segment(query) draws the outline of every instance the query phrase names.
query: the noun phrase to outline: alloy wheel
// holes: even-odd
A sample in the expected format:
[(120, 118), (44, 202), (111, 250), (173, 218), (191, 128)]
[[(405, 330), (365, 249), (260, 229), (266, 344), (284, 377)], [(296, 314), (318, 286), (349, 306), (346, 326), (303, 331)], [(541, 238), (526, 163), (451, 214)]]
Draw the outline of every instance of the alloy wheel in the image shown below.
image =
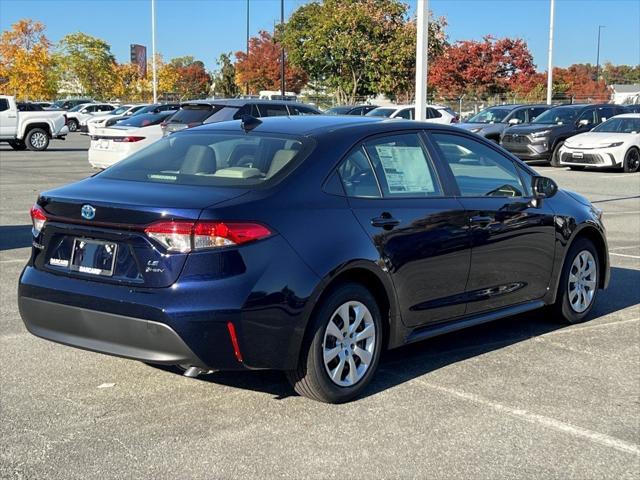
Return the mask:
[(377, 338), (374, 320), (369, 310), (363, 303), (356, 301), (350, 301), (341, 305), (332, 315), (326, 327), (322, 347), (323, 360), (326, 371), (333, 383), (342, 387), (350, 387), (356, 384), (364, 377), (372, 362)]
[(627, 154), (627, 156), (625, 160), (627, 165), (626, 170), (632, 173), (637, 172), (640, 166), (640, 151), (633, 149)]
[(576, 313), (581, 313), (587, 310), (593, 301), (597, 285), (597, 264), (591, 252), (587, 250), (582, 250), (574, 259), (569, 272), (568, 285), (568, 293), (570, 306)]
[(46, 134), (41, 132), (36, 132), (31, 135), (30, 140), (31, 145), (35, 148), (38, 149), (44, 148), (46, 144), (47, 140)]

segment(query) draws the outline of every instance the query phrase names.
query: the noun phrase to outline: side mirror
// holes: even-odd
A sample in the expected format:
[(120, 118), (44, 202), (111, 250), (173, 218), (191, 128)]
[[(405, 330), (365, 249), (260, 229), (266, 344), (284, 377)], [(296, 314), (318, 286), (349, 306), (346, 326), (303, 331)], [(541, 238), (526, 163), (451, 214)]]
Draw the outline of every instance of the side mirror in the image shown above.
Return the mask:
[(512, 125), (516, 125), (520, 123), (520, 120), (516, 118), (511, 118), (508, 122), (508, 124)]
[(584, 127), (590, 124), (588, 119), (581, 119), (580, 121), (579, 119), (578, 126), (580, 127)]
[(558, 187), (554, 180), (550, 178), (541, 176), (534, 176), (532, 179), (532, 185), (533, 195), (535, 199), (551, 198), (557, 193)]

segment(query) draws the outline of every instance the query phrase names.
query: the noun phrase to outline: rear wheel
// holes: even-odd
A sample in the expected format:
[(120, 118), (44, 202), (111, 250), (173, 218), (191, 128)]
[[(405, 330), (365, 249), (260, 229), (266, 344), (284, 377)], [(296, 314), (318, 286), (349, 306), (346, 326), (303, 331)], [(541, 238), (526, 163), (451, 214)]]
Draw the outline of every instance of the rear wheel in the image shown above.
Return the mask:
[(560, 149), (564, 143), (563, 140), (562, 142), (558, 142), (558, 143), (553, 150), (550, 160), (550, 165), (554, 167), (559, 168), (563, 166), (560, 164), (560, 155), (559, 153)]
[(15, 150), (19, 151), (26, 150), (27, 147), (24, 141), (17, 140), (13, 140), (8, 142), (12, 149)]
[(623, 164), (623, 168), (625, 173), (634, 173), (638, 171), (640, 167), (640, 151), (636, 148), (632, 147), (627, 152), (625, 156)]
[(570, 248), (565, 260), (555, 303), (553, 307), (556, 313), (569, 323), (579, 323), (585, 320), (593, 307), (597, 295), (599, 280), (599, 273), (600, 267), (597, 252), (593, 243), (585, 238), (577, 238)]
[(373, 376), (378, 365), (383, 337), (382, 321), (379, 308), (372, 294), (362, 284), (348, 283), (337, 288), (325, 298), (313, 317), (310, 331), (303, 345), (301, 355), (297, 369), (287, 372), (287, 377), (297, 393), (312, 399), (329, 403), (342, 403), (351, 400), (362, 392)]
[(67, 123), (67, 126), (70, 132), (74, 132), (78, 130), (79, 126), (79, 124), (77, 120), (73, 119), (69, 119)]
[(32, 128), (27, 134), (25, 139), (26, 145), (29, 150), (36, 151), (41, 151), (46, 150), (49, 144), (49, 136), (47, 132), (43, 129), (39, 128)]

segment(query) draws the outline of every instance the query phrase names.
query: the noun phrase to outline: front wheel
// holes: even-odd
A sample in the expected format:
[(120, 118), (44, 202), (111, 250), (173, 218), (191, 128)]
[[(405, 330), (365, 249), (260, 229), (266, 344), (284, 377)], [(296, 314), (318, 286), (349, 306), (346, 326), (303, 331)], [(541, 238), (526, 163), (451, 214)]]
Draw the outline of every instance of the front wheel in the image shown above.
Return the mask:
[(32, 128), (28, 133), (25, 140), (28, 149), (32, 151), (42, 151), (47, 149), (49, 144), (49, 136), (47, 132), (43, 129), (39, 128)]
[(598, 289), (600, 268), (597, 252), (593, 243), (585, 238), (577, 238), (570, 248), (565, 260), (555, 303), (553, 307), (556, 313), (569, 323), (579, 323), (585, 320), (594, 305)]
[(552, 155), (550, 159), (550, 165), (553, 167), (557, 168), (561, 168), (562, 166), (560, 163), (560, 150), (564, 142), (558, 142), (558, 143), (553, 150)]
[(344, 403), (359, 395), (371, 380), (377, 368), (383, 340), (383, 332), (380, 310), (374, 297), (364, 286), (354, 283), (348, 283), (337, 288), (326, 297), (313, 317), (310, 331), (303, 345), (297, 369), (287, 372), (287, 377), (297, 393), (315, 400), (328, 403)]
[(79, 126), (79, 124), (77, 120), (73, 119), (69, 119), (67, 123), (67, 126), (70, 132), (75, 132), (78, 130)]
[(636, 148), (631, 147), (627, 152), (625, 156), (623, 164), (623, 168), (625, 173), (634, 173), (638, 171), (640, 167), (640, 151)]

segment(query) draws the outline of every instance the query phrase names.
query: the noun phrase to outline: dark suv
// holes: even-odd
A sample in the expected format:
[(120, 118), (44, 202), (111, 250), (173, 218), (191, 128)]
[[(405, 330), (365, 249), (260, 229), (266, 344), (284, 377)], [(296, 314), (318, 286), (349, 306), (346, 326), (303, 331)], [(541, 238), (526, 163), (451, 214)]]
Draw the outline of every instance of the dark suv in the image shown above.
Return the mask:
[(565, 140), (574, 135), (588, 131), (609, 118), (624, 112), (624, 107), (611, 104), (577, 104), (558, 106), (550, 109), (538, 116), (531, 124), (512, 126), (506, 130), (501, 139), (501, 145), (524, 161), (547, 161), (554, 166), (559, 166), (559, 158), (558, 153)]
[(548, 105), (501, 105), (487, 108), (457, 126), (482, 136), (497, 143), (500, 143), (500, 137), (509, 126), (516, 125), (529, 124), (541, 114), (552, 107)]
[(244, 115), (250, 115), (257, 118), (262, 117), (300, 115), (316, 115), (322, 113), (312, 106), (301, 103), (289, 101), (257, 100), (249, 99), (222, 99), (218, 100), (204, 100), (182, 103), (180, 110), (162, 125), (164, 135), (187, 128), (207, 123), (212, 123), (230, 120), (239, 119)]

